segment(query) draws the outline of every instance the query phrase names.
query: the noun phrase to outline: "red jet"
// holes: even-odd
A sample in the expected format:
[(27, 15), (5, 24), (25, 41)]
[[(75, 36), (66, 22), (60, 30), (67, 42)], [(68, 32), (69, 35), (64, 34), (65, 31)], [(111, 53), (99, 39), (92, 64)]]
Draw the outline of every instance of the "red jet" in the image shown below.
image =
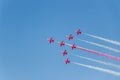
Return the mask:
[(76, 48), (77, 48), (75, 44), (74, 44), (71, 46), (72, 50)]
[(63, 54), (63, 56), (67, 55), (68, 53), (65, 49), (62, 54)]
[(53, 43), (54, 41), (55, 40), (51, 37), (49, 40), (49, 43)]
[(70, 62), (71, 61), (67, 58), (65, 61), (66, 64), (69, 64)]
[(71, 33), (68, 37), (68, 41), (69, 40), (73, 39), (73, 37)]
[(83, 33), (79, 30), (81, 29), (79, 29), (76, 31), (77, 35), (81, 34)]
[(59, 43), (61, 48), (63, 46), (65, 45), (64, 41), (62, 41)]

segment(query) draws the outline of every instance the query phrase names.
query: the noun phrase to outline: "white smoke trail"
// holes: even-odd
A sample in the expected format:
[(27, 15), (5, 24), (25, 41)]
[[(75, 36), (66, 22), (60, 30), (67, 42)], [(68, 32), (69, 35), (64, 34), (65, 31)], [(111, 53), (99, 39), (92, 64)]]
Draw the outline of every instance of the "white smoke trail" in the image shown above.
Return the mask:
[(94, 62), (96, 62), (102, 64), (111, 66), (116, 68), (120, 68), (120, 65), (117, 65), (112, 63), (106, 62), (99, 60), (98, 60), (91, 58), (81, 56), (72, 54), (74, 56), (87, 60)]
[(120, 42), (108, 39), (101, 37), (100, 37), (93, 35), (85, 33), (84, 34), (90, 37), (92, 37), (103, 41), (108, 42), (112, 44), (120, 46)]
[(100, 44), (89, 41), (80, 39), (77, 40), (79, 40), (93, 45), (107, 49), (112, 51), (120, 53), (120, 50), (110, 47)]
[(87, 68), (96, 70), (100, 71), (111, 74), (116, 76), (120, 76), (120, 72), (118, 72), (111, 70), (103, 68), (90, 65), (88, 65), (76, 62), (71, 62), (74, 64), (85, 67)]

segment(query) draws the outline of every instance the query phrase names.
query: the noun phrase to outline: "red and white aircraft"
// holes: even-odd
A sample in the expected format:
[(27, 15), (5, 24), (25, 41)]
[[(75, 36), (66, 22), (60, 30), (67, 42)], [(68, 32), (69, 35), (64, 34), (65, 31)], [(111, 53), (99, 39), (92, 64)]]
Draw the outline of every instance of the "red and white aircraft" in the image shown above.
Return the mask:
[(69, 53), (65, 50), (62, 52), (63, 56), (67, 55)]
[(68, 37), (68, 41), (69, 40), (73, 39), (73, 37), (71, 33)]
[(79, 30), (81, 29), (79, 29), (76, 31), (77, 35), (81, 34), (83, 33)]
[(72, 50), (76, 48), (77, 48), (75, 44), (74, 44), (71, 46)]
[(65, 45), (64, 41), (60, 41), (62, 42), (59, 42), (60, 46), (61, 47)]
[(70, 62), (71, 61), (67, 58), (65, 61), (66, 64), (69, 64)]
[(54, 41), (55, 40), (51, 37), (49, 40), (49, 43), (53, 43)]

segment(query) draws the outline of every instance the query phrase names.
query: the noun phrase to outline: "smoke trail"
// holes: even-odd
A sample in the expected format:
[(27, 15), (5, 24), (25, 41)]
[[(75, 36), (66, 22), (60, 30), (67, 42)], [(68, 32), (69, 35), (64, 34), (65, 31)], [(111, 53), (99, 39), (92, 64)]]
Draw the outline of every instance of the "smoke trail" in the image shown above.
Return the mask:
[(86, 40), (78, 39), (79, 40), (93, 45), (107, 49), (112, 51), (120, 53), (120, 50), (110, 47), (96, 43), (92, 42)]
[(74, 64), (85, 67), (91, 69), (97, 70), (100, 71), (111, 74), (116, 76), (120, 76), (120, 72), (118, 72), (111, 70), (103, 68), (90, 65), (83, 64), (75, 62), (71, 62)]
[(120, 65), (117, 65), (112, 63), (106, 62), (99, 60), (98, 60), (91, 58), (81, 56), (72, 54), (74, 56), (87, 60), (94, 62), (100, 63), (101, 64), (108, 65), (113, 67), (120, 68)]
[[(108, 58), (115, 60), (120, 61), (120, 57), (112, 56), (113, 55), (104, 54), (104, 53), (93, 50), (85, 48), (78, 46), (75, 47), (77, 48), (84, 51), (92, 53), (98, 55)], [(73, 45), (66, 43), (64, 44), (71, 47)]]
[(84, 34), (90, 37), (98, 39), (103, 41), (108, 42), (112, 44), (120, 46), (120, 42), (111, 40), (109, 39), (104, 38), (93, 35), (85, 33)]

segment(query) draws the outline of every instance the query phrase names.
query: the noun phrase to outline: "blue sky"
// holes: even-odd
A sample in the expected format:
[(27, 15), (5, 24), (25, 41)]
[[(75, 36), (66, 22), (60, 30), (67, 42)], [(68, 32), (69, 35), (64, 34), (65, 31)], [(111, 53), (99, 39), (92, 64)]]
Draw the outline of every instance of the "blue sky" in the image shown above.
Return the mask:
[[(3, 80), (120, 80), (120, 77), (114, 76), (110, 74), (105, 73), (94, 70), (89, 69), (79, 66), (72, 64), (66, 65), (64, 62), (65, 58), (69, 57), (71, 60), (86, 64), (90, 64), (92, 65), (110, 69), (120, 72), (120, 69), (117, 69), (110, 66), (107, 66), (77, 58), (69, 55), (67, 57), (63, 57), (61, 54), (61, 50), (67, 49), (70, 53), (74, 53), (80, 55), (97, 59), (114, 63), (120, 65), (120, 62), (116, 61), (115, 61), (94, 55), (83, 51), (77, 50), (71, 51), (70, 47), (66, 47), (60, 48), (58, 44), (56, 44), (50, 45), (47, 40), (47, 38), (51, 37), (51, 36), (55, 38), (56, 42), (57, 40), (59, 41), (64, 40), (68, 42), (69, 43), (75, 43), (84, 47), (97, 50), (103, 52), (113, 55), (118, 56), (120, 56), (120, 54), (100, 48), (75, 40), (69, 42), (66, 38), (65, 36), (70, 34), (71, 32), (75, 37), (75, 35), (74, 31), (79, 28), (81, 31), (99, 36), (111, 39), (118, 41), (120, 41), (120, 36), (119, 38), (120, 30), (120, 1), (118, 0), (1, 0), (0, 3), (0, 79)], [(79, 36), (79, 39), (80, 38), (100, 43), (116, 48), (120, 49), (120, 47), (118, 46), (113, 45), (88, 37), (84, 35)]]

